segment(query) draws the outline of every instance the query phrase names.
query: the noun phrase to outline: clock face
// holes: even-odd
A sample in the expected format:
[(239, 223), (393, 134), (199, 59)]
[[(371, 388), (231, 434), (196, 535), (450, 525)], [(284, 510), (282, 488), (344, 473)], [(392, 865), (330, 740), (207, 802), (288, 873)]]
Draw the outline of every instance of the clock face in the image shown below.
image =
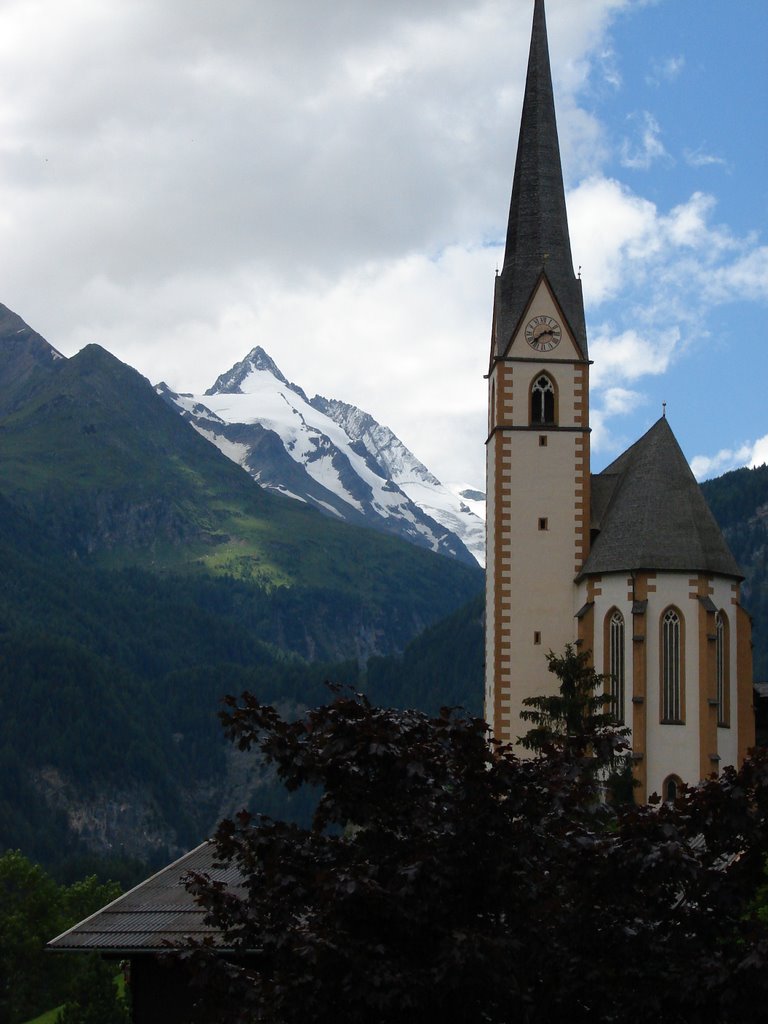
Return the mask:
[(543, 314), (532, 319), (525, 327), (525, 335), (527, 343), (538, 352), (548, 352), (554, 349), (560, 342), (562, 334), (561, 328), (557, 321)]

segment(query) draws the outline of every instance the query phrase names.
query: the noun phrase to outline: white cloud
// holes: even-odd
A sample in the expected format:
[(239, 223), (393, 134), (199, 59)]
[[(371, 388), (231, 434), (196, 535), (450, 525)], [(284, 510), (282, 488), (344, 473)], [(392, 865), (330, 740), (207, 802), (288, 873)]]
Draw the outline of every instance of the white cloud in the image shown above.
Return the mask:
[[(173, 389), (200, 393), (257, 343), (267, 350), (287, 377), (308, 390), (358, 404), (392, 429), (440, 478), (482, 481), (482, 442), (485, 436), (490, 323), (494, 268), (501, 254), (498, 249), (451, 247), (434, 259), (415, 254), (392, 260), (371, 261), (332, 279), (319, 275), (293, 286), (266, 277), (256, 268), (242, 271), (224, 294), (217, 281), (207, 278), (166, 281), (162, 288), (140, 284), (127, 290), (104, 278), (91, 281), (88, 306), (97, 314), (80, 324), (65, 350), (72, 351), (96, 340), (157, 382), (163, 378)], [(180, 301), (186, 301), (185, 316), (177, 315)]]
[(603, 393), (603, 407), (606, 413), (612, 415), (622, 415), (632, 411), (644, 403), (645, 397), (639, 392), (617, 387), (610, 387)]
[(677, 79), (684, 69), (686, 62), (684, 55), (676, 55), (663, 58), (659, 58), (652, 61), (651, 72), (645, 80), (651, 85), (658, 86), (665, 82), (671, 82)]
[(623, 79), (619, 67), (616, 53), (612, 48), (608, 47), (598, 54), (597, 59), (597, 64), (602, 78), (608, 85), (617, 90), (623, 85)]
[(768, 246), (758, 246), (739, 255), (737, 259), (728, 264), (710, 268), (710, 272), (702, 282), (705, 294), (711, 304), (744, 301), (768, 302)]
[[(590, 344), (590, 355), (595, 361), (591, 376), (592, 386), (598, 390), (607, 386), (607, 390), (616, 389), (616, 382), (632, 382), (649, 375), (660, 375), (664, 373), (680, 340), (680, 330), (674, 326), (665, 332), (661, 331), (654, 336), (644, 335), (630, 328), (618, 334), (611, 333), (606, 325), (601, 325), (593, 333), (593, 339)], [(609, 412), (625, 411), (614, 408)]]
[(701, 148), (694, 150), (686, 149), (684, 152), (684, 159), (688, 165), (695, 168), (699, 168), (713, 166), (721, 166), (728, 167), (728, 161), (721, 157), (706, 152)]
[[(755, 236), (739, 237), (715, 220), (716, 204), (714, 197), (697, 191), (667, 212), (615, 181), (595, 175), (581, 183), (568, 197), (575, 260), (583, 265), (582, 279), (590, 324), (590, 355), (594, 362), (590, 376), (593, 390), (593, 447), (607, 452), (619, 444), (610, 423), (631, 414), (641, 403), (630, 406), (613, 398), (631, 384), (633, 396), (642, 396), (643, 380), (660, 377), (702, 341), (709, 340), (708, 317), (716, 307), (733, 302), (768, 302), (768, 247), (759, 245)], [(707, 472), (709, 462), (699, 461), (699, 472)], [(731, 456), (726, 452), (718, 464), (726, 465)]]
[(713, 456), (697, 455), (690, 461), (691, 469), (698, 480), (702, 480), (747, 466), (752, 468), (766, 464), (768, 460), (768, 434), (753, 442), (749, 442), (734, 450), (728, 449), (722, 449)]
[(768, 464), (768, 435), (765, 435), (753, 444), (748, 465), (752, 468)]
[(626, 263), (631, 254), (644, 253), (653, 248), (658, 218), (657, 210), (651, 202), (633, 194), (617, 181), (598, 176), (591, 176), (569, 194), (568, 201), (570, 226), (575, 259), (582, 267), (585, 299), (588, 305), (597, 305), (616, 294), (623, 286), (626, 273)]
[(600, 453), (618, 450), (626, 445), (626, 438), (616, 435), (611, 423), (614, 418), (628, 415), (646, 403), (646, 397), (640, 392), (615, 386), (607, 388), (601, 392), (597, 390), (590, 410), (591, 438), (591, 448), (594, 453)]
[(655, 117), (647, 110), (641, 113), (632, 115), (631, 120), (638, 122), (639, 127), (636, 138), (624, 138), (621, 148), (621, 163), (626, 168), (648, 170), (654, 162), (668, 155), (661, 138), (661, 127)]
[[(171, 0), (3, 0), (0, 9), (0, 297), (67, 354), (96, 340), (151, 378), (188, 391), (203, 388), (255, 344), (263, 344), (288, 376), (306, 387), (362, 404), (394, 429), (441, 477), (481, 481), (492, 281), (509, 198), (532, 7), (530, 0), (328, 0), (221, 0), (217, 4)], [(699, 192), (669, 210), (605, 176), (607, 130), (583, 99), (599, 74), (617, 90), (622, 78), (606, 32), (619, 11), (638, 10), (640, 0), (548, 0), (547, 12), (564, 166), (575, 187), (569, 196), (574, 255), (583, 272), (596, 385), (596, 436), (640, 406), (643, 380), (659, 374), (700, 337), (706, 311), (739, 295), (760, 302), (768, 295), (768, 250), (713, 223), (715, 200)], [(666, 157), (660, 126), (650, 113), (638, 114), (625, 154), (632, 167), (651, 167)]]

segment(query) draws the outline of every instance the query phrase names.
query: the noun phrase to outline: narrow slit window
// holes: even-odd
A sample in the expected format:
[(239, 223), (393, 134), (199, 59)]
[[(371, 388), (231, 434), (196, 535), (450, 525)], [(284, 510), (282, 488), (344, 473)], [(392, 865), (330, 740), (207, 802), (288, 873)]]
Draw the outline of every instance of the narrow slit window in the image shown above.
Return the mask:
[(538, 520), (538, 527), (539, 531), (548, 531), (548, 518), (544, 517), (540, 517)]
[(625, 627), (624, 618), (618, 610), (612, 614), (609, 627), (610, 647), (610, 654), (609, 669), (612, 704), (613, 711), (618, 724), (625, 725)]
[(548, 443), (548, 439), (547, 435), (539, 435), (539, 447), (547, 447)]
[(726, 727), (729, 725), (729, 702), (728, 698), (729, 678), (729, 663), (728, 624), (725, 615), (722, 611), (717, 613), (715, 622), (716, 628), (716, 684), (717, 718), (718, 725)]
[(535, 631), (534, 634), (534, 645), (540, 645), (541, 643), (541, 632), (539, 631)]

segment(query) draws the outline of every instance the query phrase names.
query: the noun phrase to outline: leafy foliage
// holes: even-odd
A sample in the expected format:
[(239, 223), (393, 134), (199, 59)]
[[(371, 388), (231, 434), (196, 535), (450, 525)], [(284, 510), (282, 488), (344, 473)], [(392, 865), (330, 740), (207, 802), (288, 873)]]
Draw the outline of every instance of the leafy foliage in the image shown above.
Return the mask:
[(257, 748), (269, 759), (290, 791), (308, 785), (323, 789), (312, 826), (305, 829), (242, 812), (235, 821), (223, 821), (215, 837), (219, 859), (237, 866), (243, 883), (232, 891), (200, 874), (187, 882), (234, 955), (223, 957), (205, 945), (192, 945), (183, 953), (202, 987), (201, 1016), (205, 1021), (346, 1022), (445, 1024), (624, 1021), (631, 1005), (633, 1020), (658, 1024), (744, 1024), (768, 996), (768, 930), (753, 908), (768, 840), (768, 759), (763, 755), (681, 794), (675, 805), (609, 807), (598, 804), (566, 747), (551, 744), (544, 756), (520, 761), (508, 747), (489, 745), (484, 722), (447, 710), (434, 719), (422, 713), (375, 708), (364, 697), (343, 694), (292, 722), (247, 694), (232, 702), (226, 723), (229, 736), (242, 749)]
[(55, 1024), (130, 1024), (130, 1015), (124, 1000), (118, 996), (115, 983), (115, 966), (96, 957), (88, 957), (86, 963), (71, 986), (68, 1000), (57, 1016)]
[[(86, 992), (92, 980), (105, 970), (97, 957), (84, 956), (74, 960), (53, 957), (44, 950), (44, 944), (54, 936), (115, 898), (121, 890), (112, 882), (102, 883), (94, 875), (67, 886), (60, 886), (40, 867), (32, 863), (18, 851), (7, 851), (0, 858), (0, 1019), (6, 1024), (18, 1024), (52, 1006), (58, 1005), (75, 992)], [(113, 984), (111, 995), (115, 1024), (120, 1024), (120, 1007), (116, 1002)], [(79, 1024), (76, 1018), (67, 1020), (67, 1024)], [(114, 973), (114, 968), (107, 968), (110, 979)], [(98, 1018), (98, 1024), (113, 1018)]]

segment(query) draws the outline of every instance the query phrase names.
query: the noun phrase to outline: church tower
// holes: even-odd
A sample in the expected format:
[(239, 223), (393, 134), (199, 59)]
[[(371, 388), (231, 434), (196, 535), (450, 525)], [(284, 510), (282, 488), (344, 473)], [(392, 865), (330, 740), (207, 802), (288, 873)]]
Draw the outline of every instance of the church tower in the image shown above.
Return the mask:
[(558, 139), (543, 0), (536, 0), (529, 60), (502, 271), (496, 278), (489, 374), (489, 412), (487, 452), (486, 717), (496, 737), (513, 742), (528, 728), (518, 717), (522, 699), (553, 690), (545, 655), (574, 641), (575, 579), (588, 554), (590, 497), (588, 380), (589, 364), (581, 284), (573, 269)]
[(672, 799), (682, 781), (690, 783), (742, 762), (753, 742), (751, 622), (739, 599), (742, 573), (709, 509), (665, 416), (599, 474), (590, 475), (589, 365), (581, 282), (573, 272), (548, 51), (544, 0), (535, 0), (532, 36), (503, 267), (496, 280), (488, 383), (486, 630), (485, 716), (498, 740), (514, 743), (528, 728), (519, 717), (523, 699), (554, 692), (556, 684), (547, 667), (547, 652), (562, 653), (566, 644), (577, 642), (604, 676), (618, 722), (630, 728), (637, 799), (646, 800), (654, 791)]

